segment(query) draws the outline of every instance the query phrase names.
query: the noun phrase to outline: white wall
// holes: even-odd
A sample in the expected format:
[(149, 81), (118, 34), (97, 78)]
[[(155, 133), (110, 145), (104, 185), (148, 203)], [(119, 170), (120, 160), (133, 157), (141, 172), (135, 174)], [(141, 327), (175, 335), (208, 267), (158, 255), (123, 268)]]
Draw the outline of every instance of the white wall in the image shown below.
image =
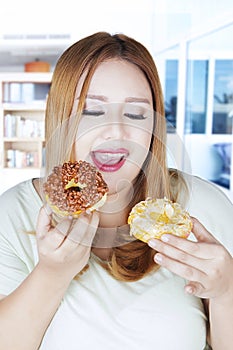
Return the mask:
[[(173, 42), (178, 42), (180, 38), (190, 36), (191, 33), (196, 31), (217, 21), (218, 19), (233, 13), (233, 0), (227, 0), (141, 0), (67, 0), (64, 7), (64, 2), (60, 2), (55, 0), (41, 0), (35, 4), (30, 0), (4, 0), (4, 6), (1, 7), (0, 18), (0, 55), (2, 47), (8, 45), (10, 50), (14, 45), (14, 50), (18, 51), (22, 50), (23, 45), (28, 45), (23, 40), (13, 43), (12, 40), (7, 42), (1, 38), (6, 34), (69, 34), (70, 38), (66, 43), (66, 47), (75, 41), (94, 32), (104, 30), (112, 33), (121, 32), (134, 37), (143, 43), (151, 52), (157, 52), (169, 46)], [(20, 70), (20, 67), (6, 66), (1, 68), (1, 70), (7, 71)], [(29, 47), (43, 45), (45, 43), (38, 41), (28, 42)], [(50, 40), (50, 47), (55, 44)]]
[(201, 31), (203, 31), (224, 18), (232, 18), (233, 14), (233, 0), (163, 0), (154, 0), (153, 40), (154, 50), (156, 52), (164, 49), (179, 41), (184, 38), (190, 37), (194, 33)]
[[(112, 33), (121, 32), (133, 37), (143, 43), (151, 52), (153, 48), (152, 28), (154, 24), (153, 21), (153, 0), (84, 0), (67, 0), (65, 3), (53, 0), (40, 0), (36, 5), (30, 0), (4, 0), (4, 5), (1, 9), (0, 14), (0, 71), (22, 71), (25, 62), (32, 61), (39, 56), (40, 60), (42, 53), (45, 58), (47, 53), (53, 51), (58, 52), (58, 55), (73, 43), (83, 37), (91, 34), (97, 31), (106, 31)], [(29, 34), (32, 35), (47, 35), (51, 34), (66, 35), (68, 39), (36, 39), (32, 40), (26, 39), (5, 39), (6, 35), (20, 35), (24, 37)], [(6, 60), (11, 63), (2, 65), (3, 51), (7, 51), (11, 52), (11, 59)], [(17, 65), (11, 65), (17, 60)]]

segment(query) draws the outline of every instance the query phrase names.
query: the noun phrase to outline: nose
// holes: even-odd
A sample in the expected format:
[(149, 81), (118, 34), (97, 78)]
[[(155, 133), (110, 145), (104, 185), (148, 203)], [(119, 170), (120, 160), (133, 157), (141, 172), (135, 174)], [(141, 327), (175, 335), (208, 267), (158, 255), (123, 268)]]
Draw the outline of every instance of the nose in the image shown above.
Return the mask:
[(109, 106), (108, 110), (108, 114), (106, 120), (106, 124), (104, 125), (104, 129), (102, 135), (105, 139), (124, 139), (127, 135), (127, 128), (124, 122), (123, 123), (122, 115), (123, 111), (121, 106), (120, 106), (116, 104), (114, 105)]
[(124, 134), (125, 135), (123, 123), (119, 121), (112, 121), (107, 123), (103, 131), (103, 132), (102, 136), (106, 139), (120, 139), (124, 138)]

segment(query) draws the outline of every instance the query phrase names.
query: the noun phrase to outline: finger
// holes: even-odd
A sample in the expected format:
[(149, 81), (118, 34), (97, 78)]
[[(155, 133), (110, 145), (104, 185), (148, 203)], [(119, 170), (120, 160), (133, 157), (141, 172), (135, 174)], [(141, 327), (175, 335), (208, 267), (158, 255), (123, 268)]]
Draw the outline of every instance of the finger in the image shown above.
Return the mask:
[(45, 210), (49, 216), (52, 215), (53, 212), (51, 208), (48, 204), (47, 202), (44, 206)]
[(99, 215), (97, 212), (93, 212), (91, 216), (91, 220), (87, 228), (87, 230), (81, 242), (81, 244), (87, 246), (91, 247), (92, 245), (93, 240), (96, 233), (97, 227), (98, 229), (99, 219)]
[(51, 224), (50, 226), (45, 234), (41, 237), (45, 243), (48, 250), (55, 250), (59, 248), (62, 244), (66, 238), (67, 233), (68, 233), (71, 222), (72, 221), (67, 218), (63, 218), (61, 222), (54, 227)]
[(205, 272), (201, 271), (198, 269), (192, 266), (187, 265), (179, 261), (177, 261), (160, 253), (156, 253), (154, 258), (155, 262), (171, 271), (172, 272), (187, 280), (192, 281), (197, 281), (200, 283), (206, 279), (206, 275)]
[(191, 217), (193, 225), (192, 231), (196, 238), (197, 238), (198, 242), (219, 243), (218, 242), (212, 234), (198, 221), (198, 219)]
[(67, 237), (68, 240), (72, 241), (77, 244), (78, 243), (79, 245), (82, 241), (87, 231), (89, 225), (91, 221), (91, 215), (89, 215), (85, 213), (81, 214), (78, 219), (74, 221), (74, 224), (73, 224)]
[[(193, 267), (201, 271), (204, 271), (205, 263), (203, 263), (207, 261), (199, 257), (203, 255), (203, 251), (200, 255), (199, 248), (196, 243), (183, 240), (185, 239), (175, 237), (171, 235), (165, 235), (168, 236), (165, 243), (159, 240), (151, 240), (147, 243), (152, 247), (158, 252), (171, 259), (176, 261)], [(191, 250), (193, 254), (190, 253)], [(196, 257), (194, 254), (195, 251)]]
[[(73, 221), (73, 225), (71, 227), (70, 231), (62, 245), (64, 251), (67, 251), (66, 250), (70, 252), (78, 247), (76, 246), (78, 245), (84, 245), (83, 242), (84, 238), (88, 231), (89, 226), (91, 222), (92, 216), (93, 214), (90, 215), (86, 214), (81, 214), (79, 218)], [(96, 213), (93, 220), (93, 225), (91, 226), (94, 226), (94, 222), (96, 219), (96, 225), (97, 223)], [(91, 247), (92, 240), (89, 243), (86, 242), (85, 245)]]
[(51, 214), (49, 214), (45, 206), (44, 206), (40, 209), (39, 213), (36, 226), (36, 232), (38, 237), (41, 238), (42, 238), (47, 234), (51, 227)]
[[(151, 247), (159, 251), (163, 252), (167, 255), (167, 251), (169, 251), (169, 246), (174, 247), (178, 250), (180, 250), (176, 253), (182, 252), (180, 254), (184, 253), (184, 252), (194, 257), (206, 260), (208, 259), (212, 259), (217, 254), (218, 250), (218, 244), (199, 242), (195, 242), (169, 234), (165, 234), (161, 236), (161, 240), (151, 240), (149, 244)], [(174, 252), (174, 250), (171, 251)]]
[(56, 224), (55, 231), (61, 234), (62, 236), (63, 234), (63, 238), (67, 236), (68, 235), (71, 228), (72, 223), (73, 221), (72, 217), (67, 217), (63, 218), (57, 225)]
[(200, 283), (196, 282), (189, 282), (185, 287), (185, 292), (189, 294), (194, 295), (201, 298), (208, 298), (208, 294), (209, 294), (207, 289)]
[(46, 238), (47, 240), (47, 244), (50, 248), (55, 249), (57, 249), (62, 245), (66, 238), (69, 233), (70, 228), (72, 224), (72, 218), (66, 217), (65, 217), (54, 227), (50, 229)]
[(85, 235), (88, 229), (88, 225), (89, 225), (91, 219), (86, 215), (82, 214), (77, 220), (74, 220), (73, 224), (69, 233), (66, 237), (61, 246), (62, 249), (64, 254), (70, 254), (74, 253), (77, 249), (77, 247), (79, 247), (79, 251), (80, 257), (84, 254), (90, 254), (91, 241), (89, 244), (84, 245), (82, 242)]

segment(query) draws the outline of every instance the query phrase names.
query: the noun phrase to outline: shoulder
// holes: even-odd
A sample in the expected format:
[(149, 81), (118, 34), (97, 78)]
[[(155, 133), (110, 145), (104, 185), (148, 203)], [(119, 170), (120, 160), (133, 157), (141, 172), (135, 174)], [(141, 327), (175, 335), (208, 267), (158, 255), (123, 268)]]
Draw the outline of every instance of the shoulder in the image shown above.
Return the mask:
[(225, 202), (231, 209), (233, 204), (229, 197), (226, 195), (226, 191), (222, 190), (220, 187), (209, 181), (200, 177), (189, 174), (176, 169), (169, 169), (170, 177), (170, 183), (172, 190), (172, 194), (175, 193), (175, 197), (181, 204), (185, 206), (189, 202), (194, 203), (193, 200), (202, 199), (205, 201), (210, 198), (215, 199), (220, 199)]
[(32, 179), (31, 179), (20, 183), (12, 187), (1, 194), (0, 199), (0, 203), (4, 203), (5, 204), (12, 200), (14, 200), (14, 201), (18, 199), (30, 196), (33, 196), (33, 188)]
[(233, 204), (223, 191), (219, 187), (212, 183), (199, 177), (186, 174), (183, 174), (185, 180), (188, 186), (189, 192), (189, 199), (187, 205), (187, 210), (189, 211), (190, 215), (196, 217), (210, 232), (230, 250), (232, 251), (233, 243)]
[(221, 211), (224, 210), (228, 213), (229, 209), (232, 214), (233, 204), (220, 187), (209, 181), (199, 177), (186, 174), (182, 174), (185, 180), (188, 187), (189, 195), (189, 206), (193, 208), (201, 208), (205, 207), (210, 209), (215, 212), (221, 209)]
[(25, 218), (25, 216), (34, 217), (36, 213), (42, 205), (40, 198), (35, 190), (31, 179), (20, 183), (4, 192), (0, 197), (0, 205), (1, 209), (0, 214), (0, 218), (1, 222), (11, 222), (20, 220), (20, 218)]

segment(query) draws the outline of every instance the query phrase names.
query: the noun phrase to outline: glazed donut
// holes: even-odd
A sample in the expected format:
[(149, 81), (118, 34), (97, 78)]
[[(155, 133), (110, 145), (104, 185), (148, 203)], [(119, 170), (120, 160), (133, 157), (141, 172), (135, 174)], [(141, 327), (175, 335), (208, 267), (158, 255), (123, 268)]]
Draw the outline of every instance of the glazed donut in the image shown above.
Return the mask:
[(85, 161), (80, 160), (73, 162), (69, 161), (59, 166), (55, 166), (51, 174), (47, 178), (43, 185), (43, 189), (45, 196), (45, 198), (52, 210), (60, 217), (69, 216), (78, 217), (81, 212), (97, 210), (105, 203), (107, 197), (108, 187), (103, 178), (101, 173), (92, 165)]
[(154, 238), (160, 239), (163, 234), (167, 233), (175, 235), (183, 238), (187, 238), (191, 231), (192, 227), (192, 222), (188, 212), (183, 209), (180, 204), (174, 203), (166, 198), (160, 199), (153, 199), (149, 198), (136, 204), (132, 209), (129, 215), (128, 219), (128, 223), (130, 226), (130, 235), (144, 242), (148, 242), (149, 239)]

